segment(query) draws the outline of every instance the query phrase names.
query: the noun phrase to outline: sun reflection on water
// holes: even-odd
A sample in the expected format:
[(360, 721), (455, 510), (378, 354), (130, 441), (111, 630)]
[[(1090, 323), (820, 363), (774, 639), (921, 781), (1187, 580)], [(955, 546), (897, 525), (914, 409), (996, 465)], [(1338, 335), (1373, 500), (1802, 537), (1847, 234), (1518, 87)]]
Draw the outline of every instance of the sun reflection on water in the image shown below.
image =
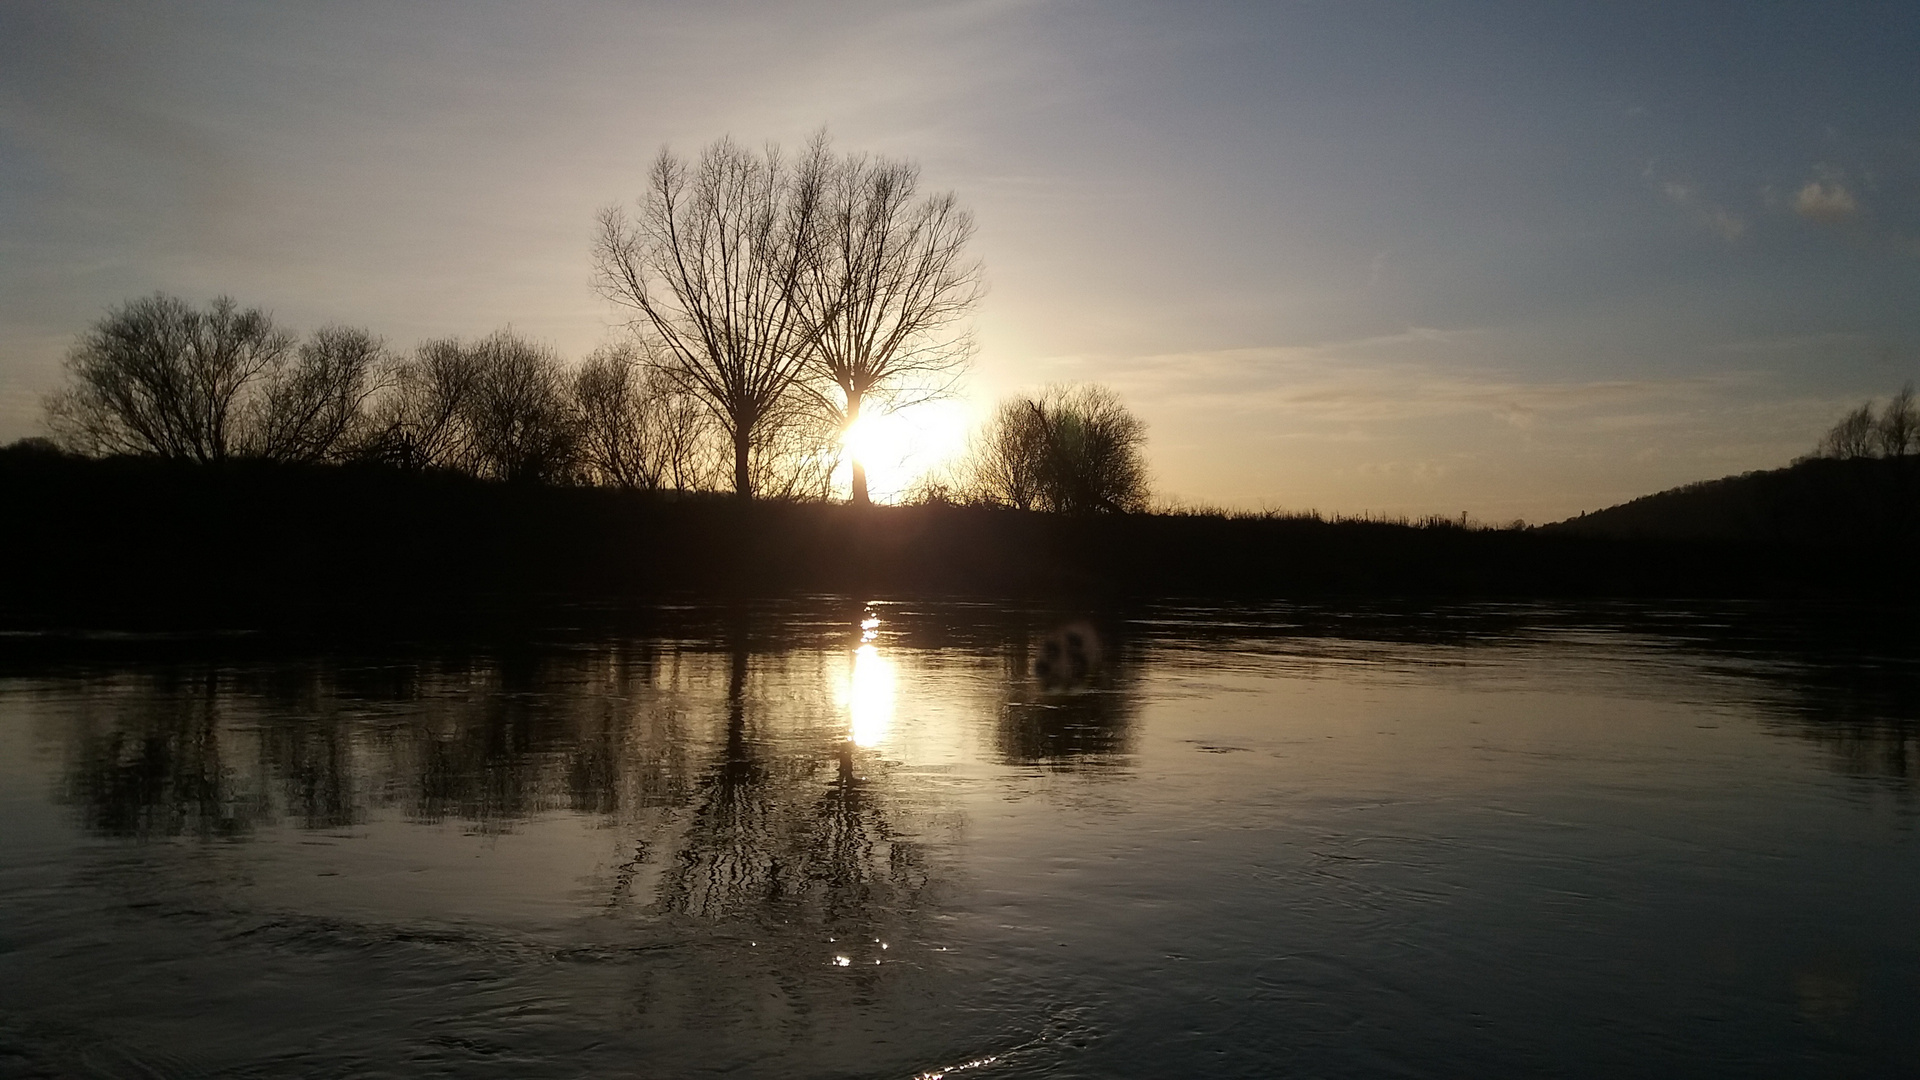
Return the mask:
[(845, 694), (845, 703), (850, 713), (852, 742), (861, 747), (872, 747), (884, 740), (890, 727), (894, 709), (895, 667), (892, 661), (880, 655), (874, 641), (878, 637), (879, 618), (869, 615), (861, 621), (861, 640), (853, 655), (852, 666)]
[(893, 715), (895, 672), (893, 662), (880, 655), (873, 644), (861, 644), (854, 654), (848, 697), (853, 742), (862, 747), (873, 747), (886, 737)]

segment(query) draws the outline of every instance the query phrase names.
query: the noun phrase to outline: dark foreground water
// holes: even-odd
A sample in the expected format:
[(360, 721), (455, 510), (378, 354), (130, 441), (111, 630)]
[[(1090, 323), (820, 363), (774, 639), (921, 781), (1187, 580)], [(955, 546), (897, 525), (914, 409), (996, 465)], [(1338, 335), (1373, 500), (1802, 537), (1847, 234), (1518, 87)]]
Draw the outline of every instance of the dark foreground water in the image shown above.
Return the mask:
[(1082, 676), (1064, 612), (828, 602), (750, 611), (657, 613), (638, 631), (552, 631), (475, 641), (307, 649), (238, 638), (195, 642), (12, 639), (0, 680), (0, 1076), (1004, 1077), (1341, 1076), (1887, 1076), (1920, 1074), (1920, 738), (1913, 640), (1829, 611), (1474, 608), (1419, 613), (1165, 609), (1099, 618)]

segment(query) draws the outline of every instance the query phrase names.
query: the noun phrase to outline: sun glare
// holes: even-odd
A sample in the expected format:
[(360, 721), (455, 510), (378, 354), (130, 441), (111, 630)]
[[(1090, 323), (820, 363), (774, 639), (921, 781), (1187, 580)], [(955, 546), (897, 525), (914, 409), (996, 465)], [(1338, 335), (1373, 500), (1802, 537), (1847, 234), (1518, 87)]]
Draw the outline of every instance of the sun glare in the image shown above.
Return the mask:
[(842, 436), (849, 460), (843, 460), (835, 478), (840, 491), (850, 490), (850, 458), (858, 458), (867, 468), (870, 495), (875, 502), (896, 502), (925, 474), (958, 457), (964, 449), (971, 422), (971, 411), (965, 401), (948, 400), (925, 403), (892, 413), (867, 412)]
[(892, 662), (879, 654), (875, 646), (863, 643), (856, 651), (853, 660), (848, 696), (852, 741), (862, 747), (873, 747), (886, 738), (893, 717), (895, 672)]
[(849, 711), (851, 740), (860, 747), (873, 747), (885, 738), (891, 725), (894, 707), (895, 672), (893, 663), (880, 655), (875, 644), (880, 620), (869, 613), (862, 621), (860, 643), (852, 656), (852, 665), (844, 691), (843, 703)]

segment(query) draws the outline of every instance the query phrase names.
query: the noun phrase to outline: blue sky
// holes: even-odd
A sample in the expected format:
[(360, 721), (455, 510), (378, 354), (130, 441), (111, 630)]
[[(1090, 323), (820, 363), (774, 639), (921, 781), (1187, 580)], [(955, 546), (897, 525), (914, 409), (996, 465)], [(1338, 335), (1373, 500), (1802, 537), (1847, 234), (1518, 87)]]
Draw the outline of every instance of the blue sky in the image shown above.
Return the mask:
[(637, 196), (646, 163), (665, 144), (690, 152), (719, 135), (796, 145), (824, 123), (842, 148), (913, 157), (976, 212), (991, 291), (975, 322), (982, 349), (967, 391), (977, 407), (1020, 387), (1083, 378), (1111, 383), (1149, 420), (1156, 486), (1175, 498), (1242, 505), (1547, 520), (1689, 481), (1787, 463), (1843, 409), (1920, 376), (1920, 15), (1912, 4), (1504, 4), (993, 2), (930, 4), (53, 3), (0, 0), (0, 440), (30, 434), (71, 339), (110, 304), (159, 289), (199, 300), (227, 292), (305, 330), (331, 321), (368, 325), (404, 348), (429, 335), (478, 335), (507, 324), (577, 357), (609, 336), (617, 316), (589, 288), (588, 245), (596, 208)]

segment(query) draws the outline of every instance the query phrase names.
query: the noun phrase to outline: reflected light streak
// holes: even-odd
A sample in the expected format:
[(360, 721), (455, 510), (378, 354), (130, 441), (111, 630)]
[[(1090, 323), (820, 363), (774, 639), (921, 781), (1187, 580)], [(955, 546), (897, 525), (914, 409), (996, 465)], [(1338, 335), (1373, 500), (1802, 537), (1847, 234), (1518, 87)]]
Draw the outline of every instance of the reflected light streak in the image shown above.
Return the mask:
[(847, 702), (851, 719), (851, 737), (855, 744), (864, 747), (874, 746), (886, 737), (893, 716), (895, 672), (894, 663), (879, 655), (877, 648), (869, 642), (863, 642), (854, 653)]

